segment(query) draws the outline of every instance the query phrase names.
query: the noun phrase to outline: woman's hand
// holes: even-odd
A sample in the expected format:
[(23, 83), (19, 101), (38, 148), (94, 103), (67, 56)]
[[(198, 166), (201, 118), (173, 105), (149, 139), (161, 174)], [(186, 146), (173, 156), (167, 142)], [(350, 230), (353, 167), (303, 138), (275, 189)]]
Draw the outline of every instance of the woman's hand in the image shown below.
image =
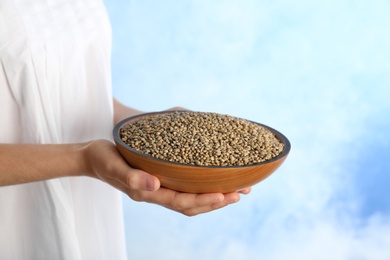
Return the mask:
[(197, 194), (184, 193), (171, 190), (160, 186), (160, 182), (158, 178), (147, 173), (141, 170), (131, 168), (120, 155), (113, 143), (105, 140), (98, 140), (88, 144), (85, 150), (87, 166), (87, 170), (91, 176), (99, 179), (107, 183), (128, 195), (132, 199), (136, 201), (154, 203), (178, 212), (188, 216), (192, 216), (221, 208), (240, 200), (240, 194), (248, 194), (250, 191), (250, 187), (239, 192), (235, 192), (226, 194), (219, 193)]

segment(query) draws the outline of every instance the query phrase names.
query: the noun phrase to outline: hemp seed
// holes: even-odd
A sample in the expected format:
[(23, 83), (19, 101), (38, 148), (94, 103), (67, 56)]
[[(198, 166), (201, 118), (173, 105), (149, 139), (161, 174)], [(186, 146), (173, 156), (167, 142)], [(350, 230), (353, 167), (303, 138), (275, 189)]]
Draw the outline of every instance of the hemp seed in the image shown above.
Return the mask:
[(125, 125), (120, 129), (120, 137), (124, 143), (140, 152), (162, 160), (192, 165), (205, 166), (237, 166), (248, 165), (266, 161), (278, 156), (283, 150), (284, 146), (275, 136), (271, 131), (262, 126), (246, 120), (216, 113), (204, 112), (179, 111), (170, 113), (158, 114), (138, 120), (133, 123)]

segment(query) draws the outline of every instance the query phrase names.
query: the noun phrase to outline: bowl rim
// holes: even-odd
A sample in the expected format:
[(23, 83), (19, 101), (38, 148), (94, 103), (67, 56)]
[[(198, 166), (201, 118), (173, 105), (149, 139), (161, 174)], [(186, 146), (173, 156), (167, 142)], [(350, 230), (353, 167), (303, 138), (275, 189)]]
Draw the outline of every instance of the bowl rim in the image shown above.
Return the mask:
[(147, 154), (141, 152), (129, 146), (124, 142), (122, 140), (119, 135), (119, 130), (129, 121), (142, 117), (168, 113), (183, 112), (208, 113), (215, 113), (213, 112), (206, 112), (183, 110), (170, 110), (166, 111), (162, 111), (142, 113), (137, 115), (128, 117), (120, 121), (115, 125), (113, 129), (113, 133), (114, 141), (119, 144), (126, 149), (137, 154), (151, 159), (169, 164), (174, 164), (186, 167), (207, 168), (233, 168), (248, 168), (267, 164), (278, 160), (288, 155), (291, 149), (291, 144), (287, 137), (280, 132), (275, 129), (264, 124), (234, 116), (231, 116), (237, 119), (245, 120), (263, 127), (271, 131), (284, 145), (283, 151), (277, 156), (265, 161), (253, 164), (242, 165), (224, 166), (207, 166), (188, 164), (166, 160), (157, 158)]

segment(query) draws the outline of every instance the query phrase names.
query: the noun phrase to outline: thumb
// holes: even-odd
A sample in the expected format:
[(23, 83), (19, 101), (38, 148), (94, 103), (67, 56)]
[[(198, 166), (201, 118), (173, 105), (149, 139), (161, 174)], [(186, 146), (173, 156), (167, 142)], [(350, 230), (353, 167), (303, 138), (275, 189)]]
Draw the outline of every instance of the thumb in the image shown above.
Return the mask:
[(136, 169), (131, 169), (133, 170), (128, 171), (125, 178), (125, 185), (129, 187), (130, 189), (135, 190), (155, 191), (159, 189), (160, 187), (160, 182), (158, 178), (144, 171)]

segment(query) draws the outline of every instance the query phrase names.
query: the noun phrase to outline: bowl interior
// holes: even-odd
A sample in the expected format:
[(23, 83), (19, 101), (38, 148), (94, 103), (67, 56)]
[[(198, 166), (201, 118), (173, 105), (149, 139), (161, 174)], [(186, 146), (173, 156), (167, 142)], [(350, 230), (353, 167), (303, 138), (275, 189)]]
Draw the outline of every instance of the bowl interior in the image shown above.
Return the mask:
[(186, 192), (198, 193), (213, 192), (223, 192), (223, 193), (235, 191), (255, 184), (261, 181), (270, 175), (283, 163), (290, 151), (291, 147), (289, 140), (280, 132), (268, 126), (256, 122), (250, 121), (268, 129), (274, 134), (277, 139), (284, 144), (283, 150), (278, 156), (263, 162), (240, 166), (199, 166), (186, 164), (159, 159), (143, 153), (129, 146), (120, 139), (120, 129), (124, 126), (135, 122), (143, 118), (165, 113), (172, 113), (177, 111), (166, 111), (162, 112), (157, 112), (142, 114), (124, 119), (115, 126), (113, 132), (114, 140), (119, 151), (131, 167), (140, 169), (154, 175), (160, 179), (162, 186), (176, 190)]

